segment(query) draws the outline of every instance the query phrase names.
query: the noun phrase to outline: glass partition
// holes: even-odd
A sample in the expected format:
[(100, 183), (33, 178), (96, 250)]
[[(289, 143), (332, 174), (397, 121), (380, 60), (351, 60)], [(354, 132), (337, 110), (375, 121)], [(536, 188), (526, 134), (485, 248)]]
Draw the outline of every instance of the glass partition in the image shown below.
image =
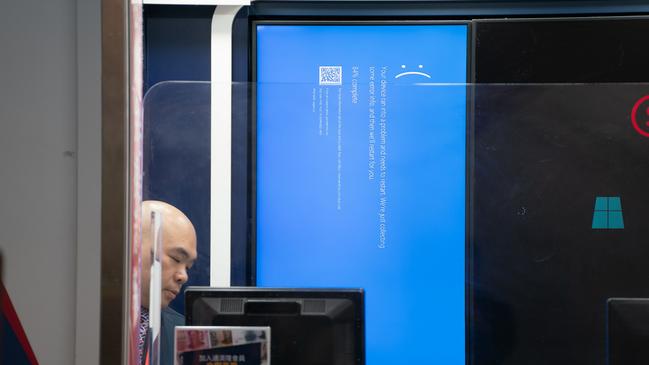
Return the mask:
[[(635, 339), (644, 337), (649, 306), (641, 298), (649, 298), (647, 256), (649, 191), (644, 186), (649, 177), (649, 84), (479, 84), (431, 83), (422, 71), (403, 71), (401, 66), (376, 64), (344, 70), (314, 70), (313, 83), (267, 82), (228, 85), (234, 95), (232, 120), (213, 120), (212, 95), (224, 86), (201, 82), (164, 82), (153, 87), (144, 98), (144, 201), (163, 201), (183, 213), (195, 231), (195, 261), (190, 242), (187, 257), (171, 287), (179, 289), (181, 284), (209, 286), (212, 265), (228, 265), (237, 285), (313, 288), (364, 288), (366, 308), (366, 364), (377, 365), (397, 362), (460, 364), (526, 364), (623, 363)], [(226, 194), (231, 197), (232, 230), (245, 230), (228, 242), (215, 238), (210, 232), (221, 223), (211, 213), (210, 194)], [(164, 231), (173, 214), (162, 214), (161, 301), (182, 314), (192, 308), (184, 308), (182, 291), (165, 293), (165, 244), (176, 233)], [(214, 155), (231, 154), (232, 186), (214, 191)], [(211, 143), (213, 123), (231, 123), (233, 139), (230, 151)], [(230, 247), (230, 258), (213, 255), (222, 244)], [(172, 264), (184, 257), (170, 255)]]
[[(191, 270), (187, 285), (209, 285), (210, 241), (210, 163), (211, 159), (210, 140), (210, 82), (161, 82), (150, 88), (144, 98), (143, 201), (163, 201), (183, 212), (191, 222), (196, 232), (197, 246), (197, 259)], [(184, 313), (184, 302), (179, 298), (171, 302), (171, 307), (179, 312)]]

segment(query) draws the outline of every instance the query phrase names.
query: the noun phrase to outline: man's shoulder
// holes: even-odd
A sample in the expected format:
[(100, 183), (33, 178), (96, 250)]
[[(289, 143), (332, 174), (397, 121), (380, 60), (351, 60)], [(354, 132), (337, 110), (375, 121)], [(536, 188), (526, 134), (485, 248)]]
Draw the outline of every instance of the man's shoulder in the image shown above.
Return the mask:
[(174, 326), (180, 326), (185, 324), (185, 317), (171, 308), (168, 307), (161, 310), (161, 318), (163, 325), (165, 322)]
[(174, 348), (174, 334), (176, 326), (183, 326), (185, 322), (184, 316), (168, 307), (161, 310), (161, 343), (160, 347), (161, 355), (160, 365), (172, 365), (174, 356), (173, 354)]

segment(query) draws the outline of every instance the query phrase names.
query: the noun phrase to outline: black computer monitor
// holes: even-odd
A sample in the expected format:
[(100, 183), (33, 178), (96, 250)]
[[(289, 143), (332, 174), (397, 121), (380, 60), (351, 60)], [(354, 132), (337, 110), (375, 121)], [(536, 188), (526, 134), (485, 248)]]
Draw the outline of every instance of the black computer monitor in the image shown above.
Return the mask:
[(271, 364), (294, 365), (365, 365), (364, 340), (364, 295), (361, 289), (279, 289), (243, 287), (239, 288), (218, 288), (190, 287), (185, 291), (186, 325), (211, 326), (269, 326), (271, 330)]
[(649, 318), (649, 298), (610, 298), (607, 303), (607, 360), (608, 365), (623, 365), (646, 364), (649, 357)]

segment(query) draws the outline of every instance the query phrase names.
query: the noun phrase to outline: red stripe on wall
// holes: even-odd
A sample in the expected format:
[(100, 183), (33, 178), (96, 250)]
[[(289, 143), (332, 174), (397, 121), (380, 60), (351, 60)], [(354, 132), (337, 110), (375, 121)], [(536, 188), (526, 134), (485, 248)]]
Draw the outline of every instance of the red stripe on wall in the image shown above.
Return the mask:
[(15, 310), (11, 301), (9, 295), (2, 282), (0, 282), (0, 308), (4, 317), (8, 322), (20, 344), (30, 364), (34, 365), (38, 365), (38, 362), (29, 342)]

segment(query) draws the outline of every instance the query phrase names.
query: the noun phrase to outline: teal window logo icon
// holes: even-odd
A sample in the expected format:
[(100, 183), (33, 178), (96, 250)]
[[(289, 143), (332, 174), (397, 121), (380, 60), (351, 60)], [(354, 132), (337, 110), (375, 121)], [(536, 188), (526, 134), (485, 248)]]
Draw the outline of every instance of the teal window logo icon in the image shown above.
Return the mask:
[(624, 222), (620, 197), (601, 197), (597, 196), (595, 200), (595, 207), (592, 224), (592, 229), (624, 229)]

